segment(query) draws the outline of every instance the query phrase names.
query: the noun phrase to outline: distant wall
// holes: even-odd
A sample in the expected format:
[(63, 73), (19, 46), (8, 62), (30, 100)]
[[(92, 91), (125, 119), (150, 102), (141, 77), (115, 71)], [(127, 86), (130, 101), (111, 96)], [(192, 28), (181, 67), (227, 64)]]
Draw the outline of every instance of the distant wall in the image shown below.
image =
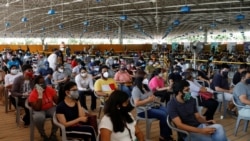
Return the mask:
[[(93, 46), (95, 46), (95, 49), (93, 50), (101, 50), (99, 51), (110, 50), (111, 48), (116, 52), (121, 52), (125, 51), (125, 49), (129, 50), (138, 51), (151, 51), (152, 47), (152, 45), (150, 44), (130, 45), (114, 45), (105, 44), (107, 45), (102, 44), (100, 45), (69, 45), (71, 49), (72, 52), (77, 51), (81, 51), (85, 48), (88, 49)], [(38, 52), (36, 51), (42, 52), (43, 50), (43, 49), (42, 45), (0, 45), (0, 51), (4, 50), (4, 48), (9, 48), (15, 50), (16, 50), (20, 47), (21, 49), (26, 50), (28, 46), (31, 52)], [(236, 47), (236, 51), (239, 52), (244, 52), (244, 45), (242, 44), (237, 44)], [(48, 49), (45, 53), (47, 52), (51, 52), (54, 48), (59, 48), (59, 45), (47, 45)], [(220, 45), (219, 46), (219, 51), (221, 51), (226, 50), (227, 46), (227, 44), (222, 44)], [(210, 52), (210, 45), (205, 45), (203, 51), (204, 52)], [(170, 51), (171, 49), (171, 45), (167, 45), (167, 47)]]

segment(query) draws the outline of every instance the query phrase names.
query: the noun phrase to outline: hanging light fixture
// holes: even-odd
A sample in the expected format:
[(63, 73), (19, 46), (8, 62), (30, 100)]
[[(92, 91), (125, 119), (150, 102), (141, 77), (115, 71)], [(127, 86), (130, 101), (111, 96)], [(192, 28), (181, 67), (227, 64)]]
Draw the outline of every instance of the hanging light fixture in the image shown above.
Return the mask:
[(89, 26), (89, 20), (88, 22), (87, 20), (83, 22), (84, 27), (85, 26)]
[(59, 25), (59, 29), (63, 29), (64, 27), (64, 25), (60, 23)]
[(173, 25), (177, 26), (181, 23), (180, 22), (177, 18), (173, 23)]
[(245, 19), (245, 15), (241, 14), (237, 15), (236, 16), (236, 20), (239, 21), (244, 20)]
[(192, 10), (191, 9), (189, 6), (185, 5), (186, 6), (181, 7), (180, 12), (183, 13), (188, 13)]
[(54, 15), (55, 14), (55, 10), (54, 9), (50, 9), (48, 12), (48, 15)]
[(23, 0), (23, 17), (21, 18), (21, 22), (25, 23), (26, 22), (28, 21), (27, 17), (25, 15), (25, 0)]
[(10, 27), (10, 23), (8, 22), (6, 22), (5, 25), (5, 27)]
[(125, 16), (124, 5), (124, 0), (123, 1), (123, 13), (124, 14), (120, 15), (120, 20), (125, 21), (126, 21), (128, 17), (127, 16), (126, 14)]

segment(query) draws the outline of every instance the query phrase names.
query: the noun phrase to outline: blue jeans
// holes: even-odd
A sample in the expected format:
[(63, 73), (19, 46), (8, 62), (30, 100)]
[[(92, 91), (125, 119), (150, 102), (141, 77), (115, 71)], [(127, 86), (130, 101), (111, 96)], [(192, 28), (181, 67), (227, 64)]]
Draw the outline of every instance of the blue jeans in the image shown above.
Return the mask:
[[(148, 110), (147, 112), (148, 114), (148, 118), (155, 118), (159, 120), (160, 122), (159, 121), (160, 131), (160, 136), (165, 138), (166, 139), (170, 139), (172, 134), (172, 131), (167, 124), (167, 117), (168, 113), (166, 108), (162, 106), (160, 108), (156, 109), (153, 108)], [(138, 113), (138, 116), (142, 117), (146, 117), (145, 116), (144, 112), (140, 112), (142, 113)]]
[[(207, 135), (196, 133), (192, 133), (191, 131), (190, 136), (190, 137), (192, 141), (228, 141), (228, 140), (225, 133), (223, 126), (219, 124), (208, 125), (208, 126), (204, 124), (200, 124), (197, 128), (202, 128), (209, 127), (216, 128), (216, 131), (211, 135)], [(186, 137), (185, 141), (189, 140)]]
[(126, 95), (127, 93), (130, 98), (131, 96), (131, 92), (132, 88), (129, 86), (127, 86), (123, 84), (120, 85), (120, 90), (126, 93)]

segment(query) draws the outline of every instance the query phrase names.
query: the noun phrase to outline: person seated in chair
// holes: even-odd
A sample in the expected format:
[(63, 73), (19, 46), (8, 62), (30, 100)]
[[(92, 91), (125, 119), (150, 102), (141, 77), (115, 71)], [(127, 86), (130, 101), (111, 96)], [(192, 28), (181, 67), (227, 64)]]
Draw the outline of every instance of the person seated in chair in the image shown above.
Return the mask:
[(48, 86), (47, 87), (43, 76), (40, 75), (36, 77), (34, 81), (35, 85), (35, 87), (31, 92), (28, 99), (29, 103), (31, 106), (33, 110), (33, 119), (34, 123), (38, 130), (42, 138), (46, 141), (50, 140), (51, 141), (57, 141), (56, 134), (57, 129), (58, 129), (56, 125), (52, 124), (51, 134), (49, 138), (47, 137), (45, 132), (44, 125), (46, 118), (48, 117), (52, 118), (54, 113), (56, 109), (55, 104), (56, 104), (58, 99), (57, 94), (57, 93), (52, 87)]
[[(206, 118), (206, 120), (212, 120), (217, 108), (219, 103), (214, 99), (213, 98), (213, 94), (210, 89), (202, 86), (194, 79), (194, 74), (191, 72), (186, 72), (185, 74), (185, 78), (189, 84), (190, 86), (190, 91), (193, 98), (197, 97), (198, 102), (199, 106), (203, 106), (203, 107), (207, 108), (207, 109), (203, 116), (207, 117)], [(198, 94), (200, 93), (204, 93), (211, 94), (211, 98), (205, 99), (207, 98), (205, 98)]]
[[(181, 80), (174, 85), (174, 92), (176, 96), (170, 100), (167, 106), (167, 109), (169, 113), (170, 118), (173, 122), (179, 129), (184, 130), (188, 132), (191, 139), (191, 141), (228, 141), (225, 132), (221, 124), (215, 124), (215, 120), (210, 120), (208, 121), (198, 113), (195, 99), (193, 99), (190, 92), (189, 91), (189, 83), (185, 80)], [(182, 134), (182, 138), (186, 139), (188, 138), (183, 135)]]
[(131, 75), (127, 72), (125, 65), (120, 65), (120, 69), (119, 71), (115, 73), (114, 80), (118, 83), (119, 83), (120, 87), (120, 91), (121, 90), (125, 92), (130, 96), (128, 97), (131, 97), (132, 83), (132, 79)]
[(98, 96), (109, 97), (109, 96), (112, 92), (118, 88), (116, 83), (114, 79), (113, 78), (109, 78), (108, 67), (104, 65), (100, 68), (101, 78), (97, 80), (96, 81), (94, 85), (94, 90)]
[[(87, 123), (88, 118), (81, 105), (79, 99), (78, 101), (79, 95), (76, 83), (70, 81), (66, 83), (63, 87), (60, 87), (59, 94), (59, 103), (56, 108), (56, 117), (59, 122), (60, 123), (65, 126), (66, 132), (69, 131), (73, 131), (78, 132), (80, 133), (68, 133), (67, 136), (76, 138), (80, 138), (86, 140), (90, 137), (91, 141), (96, 141), (96, 134), (94, 128)], [(83, 133), (90, 133), (90, 135), (82, 134), (81, 135), (81, 131)]]
[(134, 107), (132, 106), (130, 102), (129, 97), (125, 92), (118, 90), (114, 90), (111, 94), (108, 100), (106, 101), (104, 109), (104, 115), (100, 122), (99, 127), (100, 137), (100, 141), (145, 141), (144, 136), (135, 120), (134, 119), (131, 113)]
[[(159, 120), (160, 134), (160, 141), (173, 141), (173, 138), (171, 137), (172, 133), (171, 129), (168, 126), (166, 121), (167, 115), (168, 114), (167, 109), (163, 106), (159, 105), (155, 103), (156, 98), (152, 92), (149, 89), (147, 85), (143, 84), (143, 81), (146, 76), (146, 72), (145, 72), (142, 70), (138, 70), (136, 73), (136, 77), (134, 81), (135, 85), (135, 86), (132, 91), (132, 96), (134, 103), (135, 107), (139, 107), (142, 106), (147, 107), (145, 106), (149, 106), (151, 107), (147, 110), (148, 118), (155, 118)], [(141, 108), (137, 108), (137, 115), (141, 117), (145, 117), (145, 113)]]
[[(232, 96), (233, 89), (230, 89), (228, 79), (228, 75), (229, 69), (230, 67), (226, 64), (222, 64), (221, 67), (220, 72), (214, 75), (211, 85), (211, 89), (212, 89), (218, 92), (223, 92), (224, 96), (226, 101), (230, 101), (230, 104), (229, 102), (227, 111), (233, 116), (237, 116), (235, 107), (231, 101), (232, 101), (233, 94)], [(220, 102), (223, 99), (222, 94), (218, 94), (217, 97), (217, 98)]]
[[(250, 106), (250, 84), (249, 86), (250, 82), (250, 71), (243, 71), (241, 74), (241, 81), (234, 87), (233, 94), (235, 101), (236, 104), (243, 106)], [(246, 110), (246, 108), (239, 108), (239, 112), (238, 110), (239, 115), (242, 115), (246, 117), (250, 117), (250, 109)]]
[(25, 107), (25, 102), (30, 93), (34, 86), (34, 82), (32, 66), (27, 64), (22, 66), (23, 75), (20, 75), (14, 79), (13, 84), (11, 90), (11, 96), (19, 98), (18, 99), (18, 106), (24, 107), (25, 111), (25, 114), (23, 118), (24, 123), (24, 127), (27, 127), (30, 123), (29, 109)]
[(96, 96), (94, 94), (93, 79), (92, 75), (87, 73), (87, 69), (85, 67), (81, 67), (83, 68), (80, 68), (80, 74), (76, 75), (75, 79), (75, 83), (76, 82), (79, 94), (79, 98), (81, 104), (87, 111), (88, 109), (86, 103), (86, 95), (90, 95), (91, 97), (91, 109), (92, 111), (96, 109)]
[(248, 66), (247, 64), (240, 64), (237, 72), (234, 74), (232, 82), (234, 86), (235, 85), (239, 82), (241, 81), (241, 74), (244, 70), (245, 72)]
[(169, 87), (165, 86), (163, 77), (163, 72), (162, 68), (158, 68), (156, 69), (155, 69), (149, 81), (149, 85), (148, 83), (150, 89), (154, 92), (154, 95), (161, 98), (161, 102), (166, 102), (167, 105), (168, 100), (169, 102), (170, 96), (170, 92), (167, 92), (171, 90), (171, 87)]

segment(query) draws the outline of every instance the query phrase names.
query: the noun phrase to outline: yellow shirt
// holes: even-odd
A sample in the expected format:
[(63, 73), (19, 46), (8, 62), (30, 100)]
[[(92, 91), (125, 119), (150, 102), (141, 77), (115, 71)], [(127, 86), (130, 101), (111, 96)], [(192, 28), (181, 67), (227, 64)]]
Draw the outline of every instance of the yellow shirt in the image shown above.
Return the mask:
[(106, 80), (101, 78), (97, 80), (94, 85), (94, 90), (97, 91), (101, 91), (105, 93), (110, 94), (115, 90), (118, 89), (117, 85), (114, 79), (113, 78), (109, 78)]

